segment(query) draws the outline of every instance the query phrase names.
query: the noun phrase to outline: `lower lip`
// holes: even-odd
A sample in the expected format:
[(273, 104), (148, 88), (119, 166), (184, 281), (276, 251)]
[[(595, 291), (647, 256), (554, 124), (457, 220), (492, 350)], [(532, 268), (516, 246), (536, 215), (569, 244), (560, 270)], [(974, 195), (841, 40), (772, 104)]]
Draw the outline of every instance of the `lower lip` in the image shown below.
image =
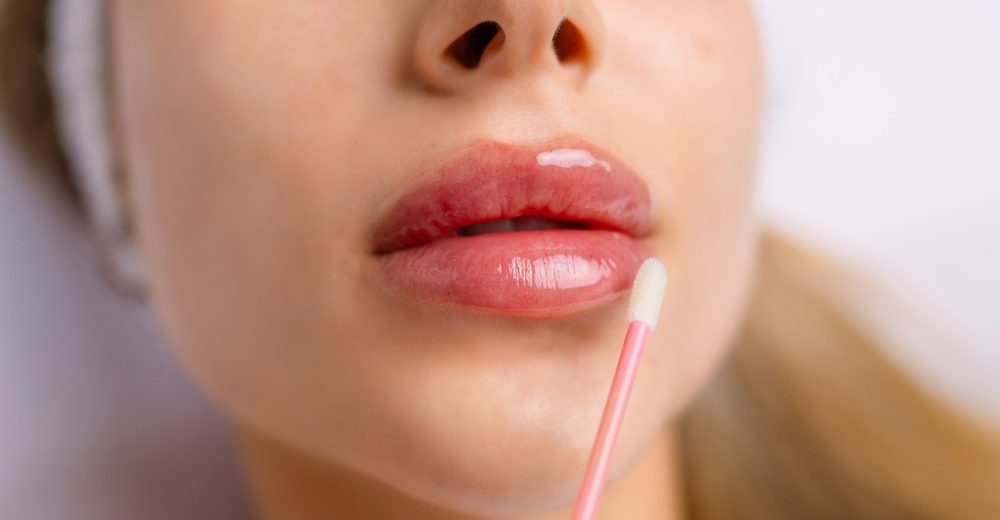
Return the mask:
[(628, 290), (639, 265), (648, 256), (638, 242), (629, 236), (616, 231), (596, 230), (544, 230), (447, 237), (416, 247), (381, 256), (377, 259), (388, 283), (409, 297), (457, 304), (469, 307), (518, 314), (559, 315), (594, 307), (611, 302)]

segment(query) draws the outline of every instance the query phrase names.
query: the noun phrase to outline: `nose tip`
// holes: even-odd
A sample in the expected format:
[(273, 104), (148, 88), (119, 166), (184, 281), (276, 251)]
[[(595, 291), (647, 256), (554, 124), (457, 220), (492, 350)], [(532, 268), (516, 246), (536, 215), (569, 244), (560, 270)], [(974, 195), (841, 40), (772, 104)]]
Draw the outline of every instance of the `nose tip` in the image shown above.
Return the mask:
[[(479, 23), (461, 35), (446, 48), (444, 57), (447, 62), (448, 57), (464, 69), (471, 70), (476, 69), (484, 59), (502, 50), (506, 39), (506, 34), (502, 27), (495, 21), (490, 20)], [(589, 53), (585, 40), (579, 28), (569, 19), (563, 18), (557, 26), (551, 39), (552, 50), (560, 63), (566, 63), (586, 60)]]
[(472, 3), (444, 0), (427, 11), (415, 48), (416, 71), (431, 89), (443, 92), (455, 92), (487, 81), (527, 74), (547, 74), (568, 78), (579, 84), (589, 75), (599, 61), (603, 40), (603, 26), (596, 10), (589, 1), (574, 2), (533, 0), (529, 2), (505, 1), (488, 1)]

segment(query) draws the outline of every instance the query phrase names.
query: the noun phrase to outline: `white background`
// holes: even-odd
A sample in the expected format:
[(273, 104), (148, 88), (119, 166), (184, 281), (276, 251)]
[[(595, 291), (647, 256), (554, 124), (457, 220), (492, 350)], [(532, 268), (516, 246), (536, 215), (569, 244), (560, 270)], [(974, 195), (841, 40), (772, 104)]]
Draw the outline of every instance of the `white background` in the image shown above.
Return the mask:
[[(957, 341), (894, 352), (947, 396), (983, 410), (1000, 410), (1000, 124), (1000, 2), (988, 0), (884, 1), (802, 1), (758, 0), (771, 77), (761, 196), (762, 211), (776, 223), (871, 268), (932, 314)], [(215, 519), (244, 517), (239, 477), (221, 420), (174, 368), (145, 309), (117, 298), (105, 288), (95, 270), (94, 253), (78, 223), (22, 171), (25, 167), (0, 143), (0, 444), (0, 518), (160, 518)]]
[(909, 361), (951, 397), (962, 398), (974, 406), (1000, 409), (1000, 30), (1000, 2), (989, 0), (930, 1), (880, 0), (799, 1), (757, 0), (770, 67), (770, 114), (764, 151), (761, 204), (771, 219), (816, 241), (828, 243), (896, 285), (903, 294), (928, 310), (955, 340), (949, 345), (929, 345), (906, 352)]

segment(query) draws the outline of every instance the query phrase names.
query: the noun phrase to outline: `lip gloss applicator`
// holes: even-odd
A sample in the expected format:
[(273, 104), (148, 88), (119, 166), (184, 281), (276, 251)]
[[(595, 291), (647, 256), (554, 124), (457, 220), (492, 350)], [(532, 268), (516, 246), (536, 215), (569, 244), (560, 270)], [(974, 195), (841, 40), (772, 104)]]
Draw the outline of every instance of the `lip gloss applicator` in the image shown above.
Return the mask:
[(572, 520), (593, 520), (596, 516), (605, 481), (606, 474), (625, 413), (629, 397), (637, 375), (640, 360), (649, 334), (656, 326), (667, 282), (667, 272), (663, 263), (653, 257), (641, 264), (633, 283), (628, 310), (628, 320), (629, 324), (623, 346), (582, 484), (572, 514)]

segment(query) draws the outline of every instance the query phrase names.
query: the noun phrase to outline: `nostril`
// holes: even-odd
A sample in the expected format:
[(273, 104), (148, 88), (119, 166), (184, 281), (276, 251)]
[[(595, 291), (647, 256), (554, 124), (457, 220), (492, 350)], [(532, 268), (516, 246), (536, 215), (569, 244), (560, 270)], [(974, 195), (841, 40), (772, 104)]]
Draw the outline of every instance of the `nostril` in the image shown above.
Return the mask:
[(552, 39), (552, 44), (558, 59), (561, 62), (567, 62), (581, 60), (585, 57), (587, 50), (586, 43), (582, 34), (577, 26), (567, 19), (563, 19), (557, 28)]
[(477, 67), (488, 50), (497, 48), (503, 43), (504, 37), (503, 30), (497, 22), (487, 21), (478, 24), (464, 33), (446, 49), (445, 55), (454, 60), (465, 69), (473, 69)]

